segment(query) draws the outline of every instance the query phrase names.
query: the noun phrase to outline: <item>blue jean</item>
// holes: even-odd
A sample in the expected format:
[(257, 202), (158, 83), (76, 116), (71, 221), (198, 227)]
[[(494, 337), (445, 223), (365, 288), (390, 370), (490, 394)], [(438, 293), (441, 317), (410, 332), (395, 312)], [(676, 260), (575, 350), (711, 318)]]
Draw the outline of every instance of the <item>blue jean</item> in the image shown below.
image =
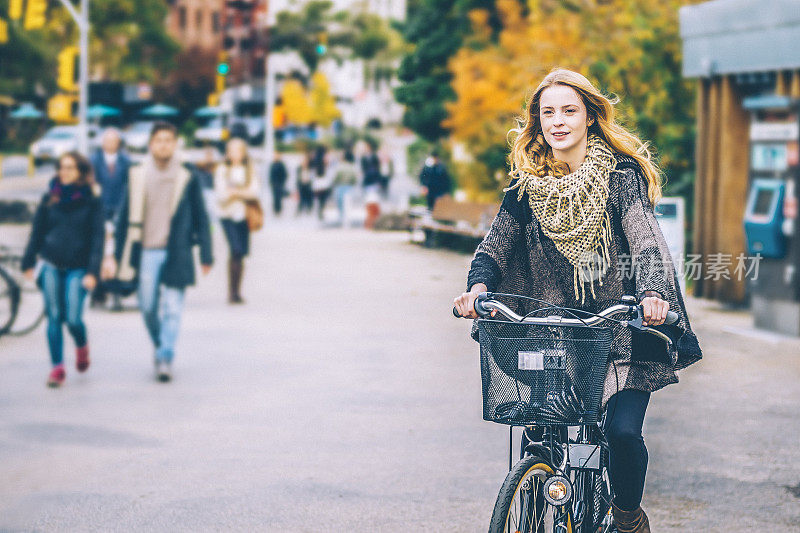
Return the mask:
[(350, 194), (354, 187), (351, 185), (340, 185), (335, 188), (334, 192), (336, 200), (337, 207), (339, 212), (340, 223), (344, 224), (346, 222), (345, 218), (346, 212), (345, 214), (346, 202), (347, 198)]
[(47, 335), (52, 365), (59, 365), (63, 363), (63, 324), (65, 323), (77, 347), (84, 347), (87, 343), (87, 337), (86, 328), (82, 319), (83, 305), (87, 292), (82, 285), (82, 280), (86, 273), (86, 269), (59, 269), (51, 264), (44, 263), (39, 280), (44, 299), (46, 315), (48, 320)]
[(139, 275), (138, 297), (140, 309), (146, 326), (156, 349), (155, 357), (159, 361), (171, 363), (174, 356), (174, 349), (177, 338), (184, 301), (184, 289), (168, 287), (161, 284), (161, 277), (162, 269), (167, 257), (167, 251), (163, 249), (144, 249), (142, 253)]

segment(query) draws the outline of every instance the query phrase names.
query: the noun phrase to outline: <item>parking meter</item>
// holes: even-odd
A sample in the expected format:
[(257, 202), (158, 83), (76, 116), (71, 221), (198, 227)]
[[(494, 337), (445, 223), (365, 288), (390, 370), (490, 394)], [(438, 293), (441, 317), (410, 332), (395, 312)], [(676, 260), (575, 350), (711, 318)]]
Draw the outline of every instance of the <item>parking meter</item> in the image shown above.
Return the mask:
[[(663, 197), (656, 206), (654, 212), (674, 262), (678, 264), (684, 260), (685, 256), (685, 206), (683, 197)], [(680, 268), (678, 274), (678, 280), (681, 291), (685, 296), (685, 278), (682, 274), (682, 268)]]
[(749, 294), (756, 327), (800, 337), (800, 241), (797, 237), (795, 227), (797, 219), (797, 195), (800, 173), (800, 100), (781, 96), (756, 96), (745, 98), (743, 107), (750, 111), (751, 119), (749, 134), (750, 148), (749, 191), (743, 220), (749, 259), (760, 258), (757, 275), (753, 271), (747, 279)]
[(785, 185), (784, 179), (754, 179), (751, 186), (744, 219), (745, 233), (747, 241), (747, 250), (749, 255), (759, 254), (766, 258), (783, 258), (785, 254), (785, 236), (783, 230), (783, 209)]

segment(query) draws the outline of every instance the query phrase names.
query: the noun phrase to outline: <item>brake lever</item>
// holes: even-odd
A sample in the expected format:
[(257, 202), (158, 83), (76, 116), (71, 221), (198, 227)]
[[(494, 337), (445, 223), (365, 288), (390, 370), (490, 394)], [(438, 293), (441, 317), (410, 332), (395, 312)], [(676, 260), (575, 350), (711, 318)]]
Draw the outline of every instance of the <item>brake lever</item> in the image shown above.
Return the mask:
[(631, 312), (636, 314), (635, 319), (623, 320), (622, 324), (640, 331), (651, 334), (661, 339), (667, 343), (668, 350), (672, 348), (672, 341), (668, 336), (661, 332), (652, 328), (643, 325), (643, 319), (640, 307), (637, 305), (631, 305)]

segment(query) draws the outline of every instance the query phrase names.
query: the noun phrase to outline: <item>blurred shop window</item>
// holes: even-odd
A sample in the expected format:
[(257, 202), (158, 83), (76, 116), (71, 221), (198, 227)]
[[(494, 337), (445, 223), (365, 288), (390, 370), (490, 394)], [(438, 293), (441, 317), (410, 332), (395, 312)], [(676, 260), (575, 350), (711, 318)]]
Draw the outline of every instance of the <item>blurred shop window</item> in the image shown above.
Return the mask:
[(216, 11), (212, 13), (212, 28), (214, 33), (219, 33), (220, 29), (220, 12)]
[(187, 16), (186, 9), (185, 5), (178, 8), (179, 26), (182, 30), (186, 29)]

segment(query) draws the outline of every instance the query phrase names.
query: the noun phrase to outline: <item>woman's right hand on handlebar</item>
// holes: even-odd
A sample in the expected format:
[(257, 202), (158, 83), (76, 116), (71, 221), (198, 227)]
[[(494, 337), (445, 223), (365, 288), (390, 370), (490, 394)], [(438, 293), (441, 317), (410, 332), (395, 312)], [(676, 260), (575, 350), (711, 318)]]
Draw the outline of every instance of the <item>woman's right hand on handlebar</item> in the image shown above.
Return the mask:
[(464, 293), (458, 297), (455, 298), (453, 302), (455, 308), (462, 317), (467, 318), (479, 318), (474, 308), (474, 303), (479, 294), (488, 290), (485, 284), (477, 283), (471, 287), (470, 291)]

